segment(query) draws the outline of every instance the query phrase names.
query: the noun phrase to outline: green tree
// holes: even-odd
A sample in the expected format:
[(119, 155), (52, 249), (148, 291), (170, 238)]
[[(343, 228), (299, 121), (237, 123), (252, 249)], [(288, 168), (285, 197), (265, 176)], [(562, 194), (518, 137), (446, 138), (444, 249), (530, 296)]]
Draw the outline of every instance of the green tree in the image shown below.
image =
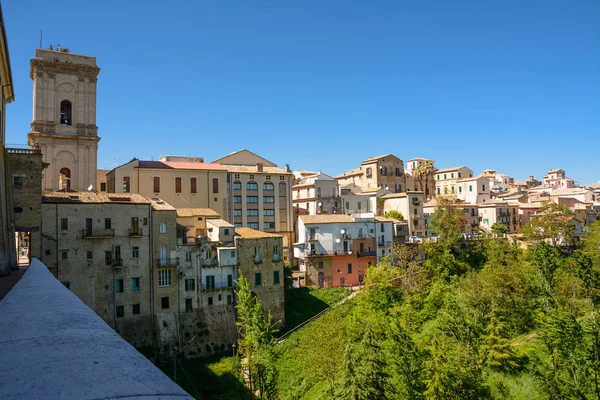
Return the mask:
[(491, 316), (490, 322), (488, 326), (488, 335), (485, 340), (485, 345), (487, 352), (486, 365), (491, 368), (499, 371), (510, 372), (514, 372), (519, 366), (519, 360), (513, 348), (504, 336), (504, 324), (500, 319), (495, 309)]
[(552, 246), (545, 242), (540, 242), (529, 249), (528, 254), (528, 258), (540, 275), (542, 279), (544, 289), (547, 296), (550, 296), (554, 285), (555, 271), (562, 265), (564, 261), (559, 249), (554, 246)]
[(460, 234), (464, 232), (466, 218), (462, 208), (456, 206), (448, 199), (444, 197), (436, 197), (436, 205), (431, 220), (431, 231), (440, 237), (439, 241), (443, 243), (445, 248), (455, 248), (460, 239)]
[(239, 355), (242, 359), (240, 363), (242, 375), (246, 378), (248, 386), (252, 392), (258, 393), (260, 399), (273, 399), (276, 395), (276, 371), (274, 367), (274, 350), (275, 341), (274, 337), (275, 331), (270, 311), (266, 313), (261, 303), (251, 291), (248, 280), (241, 275), (236, 281), (238, 288), (236, 292), (238, 300), (236, 307), (238, 316), (237, 324), (239, 336), (238, 345)]
[(352, 343), (348, 343), (344, 354), (343, 369), (339, 387), (336, 393), (339, 400), (360, 400), (366, 398), (366, 393), (364, 393), (360, 384), (360, 377), (358, 371), (358, 367), (354, 347)]
[(530, 242), (535, 242), (549, 240), (553, 246), (563, 241), (569, 244), (573, 242), (573, 233), (575, 228), (572, 222), (573, 214), (567, 206), (551, 202), (544, 202), (542, 206), (536, 215), (532, 216), (531, 220), (522, 227), (521, 230), (526, 240)]
[(370, 324), (367, 324), (363, 338), (358, 348), (358, 372), (359, 378), (357, 391), (362, 394), (360, 398), (367, 400), (387, 400), (392, 388), (388, 383), (389, 374), (386, 371), (386, 363), (379, 341), (375, 336), (373, 329)]
[(402, 221), (404, 218), (403, 214), (400, 211), (396, 210), (391, 210), (387, 212), (383, 215), (387, 218), (390, 218)]
[(502, 236), (506, 235), (509, 231), (508, 227), (506, 225), (502, 223), (496, 222), (491, 226), (491, 230), (495, 235)]
[(394, 398), (406, 400), (422, 400), (425, 387), (423, 380), (424, 376), (423, 366), (424, 358), (422, 353), (408, 334), (394, 319), (390, 319), (389, 329), (385, 346), (385, 356), (388, 361), (390, 376), (389, 381), (391, 385), (395, 389)]

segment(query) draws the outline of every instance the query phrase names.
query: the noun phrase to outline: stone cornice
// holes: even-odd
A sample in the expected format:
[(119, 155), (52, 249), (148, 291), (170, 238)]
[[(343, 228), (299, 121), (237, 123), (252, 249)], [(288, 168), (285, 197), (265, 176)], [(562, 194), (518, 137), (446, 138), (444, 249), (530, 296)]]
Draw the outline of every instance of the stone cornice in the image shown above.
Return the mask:
[(30, 78), (33, 80), (38, 71), (38, 67), (45, 71), (58, 73), (63, 72), (71, 74), (79, 72), (82, 73), (92, 79), (96, 78), (100, 71), (100, 68), (96, 66), (85, 65), (81, 64), (73, 64), (62, 62), (43, 60), (34, 58), (30, 60)]
[(70, 136), (50, 134), (46, 134), (32, 131), (28, 134), (28, 138), (31, 139), (35, 138), (39, 139), (41, 138), (45, 139), (60, 140), (69, 140), (74, 141), (72, 140), (83, 141), (91, 141), (95, 143), (99, 142), (101, 138), (97, 136), (80, 136), (76, 135)]

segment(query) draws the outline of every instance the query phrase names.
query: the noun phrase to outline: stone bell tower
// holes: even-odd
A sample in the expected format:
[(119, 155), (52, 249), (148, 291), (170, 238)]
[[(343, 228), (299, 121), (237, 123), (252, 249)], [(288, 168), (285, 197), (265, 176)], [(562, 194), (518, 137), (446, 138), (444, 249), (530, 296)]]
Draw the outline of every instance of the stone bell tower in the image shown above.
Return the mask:
[(96, 57), (73, 54), (67, 49), (58, 47), (55, 51), (51, 46), (48, 50), (36, 49), (35, 56), (30, 63), (30, 76), (33, 81), (33, 119), (28, 137), (29, 147), (41, 149), (43, 162), (49, 166), (44, 170), (43, 190), (87, 191), (90, 185), (95, 189), (96, 181), (98, 137), (98, 128), (96, 124), (96, 92), (97, 76), (100, 70), (96, 65)]

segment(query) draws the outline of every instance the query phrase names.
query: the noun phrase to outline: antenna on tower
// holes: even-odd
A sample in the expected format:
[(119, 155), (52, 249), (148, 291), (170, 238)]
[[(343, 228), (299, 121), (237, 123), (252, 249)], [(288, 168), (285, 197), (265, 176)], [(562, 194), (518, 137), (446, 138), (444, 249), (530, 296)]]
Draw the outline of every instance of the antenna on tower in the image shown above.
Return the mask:
[(43, 46), (42, 42), (43, 34), (41, 29), (40, 31), (40, 44), (39, 48), (42, 49), (43, 47), (41, 46)]

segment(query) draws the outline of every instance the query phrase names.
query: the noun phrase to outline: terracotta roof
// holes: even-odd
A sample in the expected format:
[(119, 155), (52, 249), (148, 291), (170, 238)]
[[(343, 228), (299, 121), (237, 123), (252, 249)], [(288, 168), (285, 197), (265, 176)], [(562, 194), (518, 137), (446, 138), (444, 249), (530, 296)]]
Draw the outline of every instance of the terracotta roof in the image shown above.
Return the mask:
[(381, 197), (381, 198), (385, 199), (392, 198), (398, 198), (407, 197), (407, 193), (403, 192), (401, 193), (395, 193), (387, 194)]
[(333, 178), (338, 179), (339, 179), (351, 176), (360, 175), (362, 174), (362, 172), (361, 168), (357, 168), (352, 170), (351, 170), (344, 173), (340, 175), (338, 175)]
[(175, 211), (176, 209), (168, 203), (159, 198), (151, 198), (150, 200), (153, 208), (156, 210), (171, 210)]
[(467, 168), (467, 167), (463, 165), (463, 166), (454, 167), (450, 168), (439, 169), (435, 171), (435, 173), (439, 173), (455, 171), (462, 168)]
[(192, 217), (196, 216), (213, 217), (220, 217), (220, 214), (213, 210), (209, 208), (177, 208), (177, 217)]
[(564, 170), (560, 169), (552, 169), (547, 173), (551, 174), (549, 173), (554, 173), (565, 172)]
[(560, 189), (554, 190), (551, 192), (551, 196), (564, 195), (586, 194), (586, 193), (590, 192), (590, 190), (583, 188), (569, 188), (567, 189)]
[(408, 160), (407, 161), (407, 162), (414, 161), (431, 161), (429, 160), (433, 161), (433, 160), (425, 158), (415, 157), (416, 158), (412, 158)]
[(198, 170), (212, 170), (227, 171), (227, 168), (219, 164), (207, 163), (190, 162), (172, 161), (146, 161), (140, 160), (138, 163), (138, 168), (145, 169), (175, 169)]
[(273, 238), (284, 237), (281, 235), (274, 234), (272, 233), (264, 232), (245, 227), (235, 228), (235, 231), (237, 239), (250, 239), (269, 238)]
[(298, 217), (306, 224), (332, 223), (351, 223), (355, 221), (348, 215), (342, 214), (320, 214), (318, 215), (303, 215)]
[(230, 223), (229, 222), (219, 218), (215, 218), (213, 219), (209, 219), (206, 221), (208, 225), (209, 224), (213, 225), (217, 227), (234, 227), (234, 225)]
[(591, 188), (596, 189), (600, 189), (600, 182), (598, 182), (598, 183), (590, 185)]
[(45, 192), (42, 196), (42, 202), (47, 203), (109, 203), (142, 204), (151, 204), (152, 202), (148, 199), (138, 194), (108, 193), (84, 192)]
[(532, 202), (530, 203), (519, 203), (519, 208), (540, 208), (542, 207), (544, 203), (542, 202)]
[(287, 172), (282, 169), (277, 167), (273, 167), (263, 166), (263, 171), (258, 173), (257, 166), (232, 165), (224, 164), (223, 168), (230, 172), (237, 173), (265, 174), (294, 175), (290, 172)]
[(391, 218), (389, 218), (381, 216), (376, 216), (375, 219), (378, 222), (399, 222), (398, 220)]
[(490, 179), (482, 174), (480, 174), (474, 177), (468, 177), (462, 178), (457, 180), (457, 182), (465, 182), (472, 181), (483, 178), (487, 180), (488, 179)]
[(384, 154), (386, 155), (382, 155), (374, 157), (370, 157), (367, 159), (362, 161), (362, 164), (366, 164), (370, 163), (374, 161), (377, 161), (386, 157), (393, 157), (398, 158), (392, 155), (394, 154)]

